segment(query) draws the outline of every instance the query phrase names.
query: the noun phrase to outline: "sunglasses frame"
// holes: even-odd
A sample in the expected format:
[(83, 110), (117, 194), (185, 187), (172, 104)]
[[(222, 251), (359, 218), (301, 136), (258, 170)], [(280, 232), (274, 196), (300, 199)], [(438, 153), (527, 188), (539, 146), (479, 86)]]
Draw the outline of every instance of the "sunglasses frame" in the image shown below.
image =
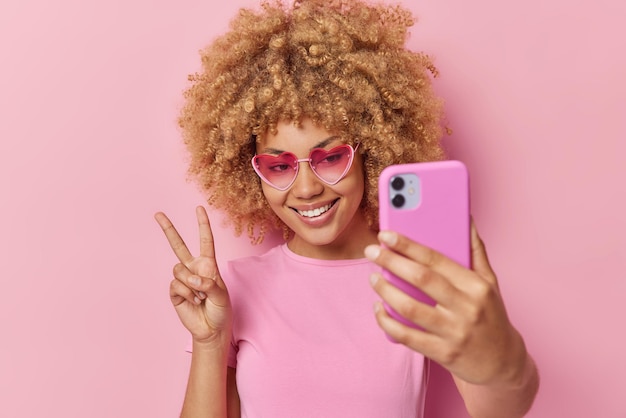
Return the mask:
[[(256, 174), (269, 186), (280, 191), (284, 191), (290, 188), (295, 181), (299, 172), (300, 163), (307, 162), (312, 171), (320, 181), (328, 185), (335, 185), (345, 177), (351, 168), (354, 160), (354, 155), (360, 144), (358, 141), (355, 147), (349, 144), (342, 144), (327, 150), (320, 148), (315, 148), (310, 151), (308, 158), (298, 159), (296, 155), (290, 152), (286, 151), (277, 156), (269, 154), (255, 154), (251, 161), (252, 166)], [(261, 172), (256, 163), (257, 157), (263, 155), (268, 155), (274, 157), (280, 157), (286, 155), (293, 156), (294, 168), (295, 173), (292, 179), (287, 186), (281, 188), (270, 182)], [(316, 151), (321, 150), (328, 154), (339, 148), (343, 148), (345, 147), (349, 148), (349, 161), (344, 170), (337, 180), (330, 182), (321, 177), (313, 166), (311, 155)]]

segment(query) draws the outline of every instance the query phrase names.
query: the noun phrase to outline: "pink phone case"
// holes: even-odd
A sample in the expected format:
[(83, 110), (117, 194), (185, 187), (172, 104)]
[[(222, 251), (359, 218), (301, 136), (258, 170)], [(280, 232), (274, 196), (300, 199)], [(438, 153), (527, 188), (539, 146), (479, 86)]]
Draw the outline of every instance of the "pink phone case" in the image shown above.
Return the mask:
[[(396, 165), (384, 168), (379, 180), (380, 229), (396, 231), (447, 256), (465, 267), (470, 267), (470, 233), (469, 188), (468, 172), (464, 164), (458, 161), (451, 160), (433, 162)], [(434, 300), (420, 290), (384, 269), (383, 276), (390, 282), (414, 298), (427, 304), (434, 305)], [(409, 200), (417, 198), (417, 206), (409, 209), (395, 207), (391, 200), (400, 193)], [(404, 192), (397, 192), (390, 183), (399, 176), (408, 175), (417, 180), (406, 185)], [(416, 325), (402, 317), (386, 305), (387, 312), (397, 320), (407, 325), (418, 328)]]

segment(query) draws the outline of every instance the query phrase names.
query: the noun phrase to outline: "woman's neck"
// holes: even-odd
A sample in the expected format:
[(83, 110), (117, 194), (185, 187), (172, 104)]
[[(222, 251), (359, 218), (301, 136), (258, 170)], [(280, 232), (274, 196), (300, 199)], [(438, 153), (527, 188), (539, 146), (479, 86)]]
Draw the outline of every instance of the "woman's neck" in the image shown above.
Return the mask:
[(355, 259), (364, 258), (364, 249), (368, 245), (377, 243), (376, 232), (369, 228), (364, 219), (354, 219), (359, 227), (352, 226), (346, 230), (331, 243), (319, 245), (307, 241), (297, 235), (290, 239), (287, 244), (288, 248), (296, 254), (306, 257), (320, 259), (336, 260), (345, 259)]

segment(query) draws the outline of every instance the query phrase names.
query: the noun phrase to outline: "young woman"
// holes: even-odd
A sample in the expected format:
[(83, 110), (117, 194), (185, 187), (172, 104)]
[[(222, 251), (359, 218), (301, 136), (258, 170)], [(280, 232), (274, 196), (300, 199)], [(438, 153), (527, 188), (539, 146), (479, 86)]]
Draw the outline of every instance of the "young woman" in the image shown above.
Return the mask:
[[(261, 256), (234, 260), (218, 271), (210, 225), (204, 207), (197, 208), (201, 253), (194, 257), (163, 212), (155, 215), (178, 259), (170, 289), (170, 298), (184, 326), (190, 331), (193, 341), (192, 363), (182, 416), (189, 417), (422, 417), (429, 360), (438, 362), (451, 373), (472, 417), (522, 417), (532, 404), (538, 385), (538, 373), (521, 337), (508, 320), (495, 277), (476, 229), (472, 227), (472, 269), (468, 269), (394, 231), (378, 231), (377, 178), (384, 167), (393, 164), (442, 159), (440, 118), (442, 105), (432, 92), (429, 74), (437, 74), (428, 57), (404, 48), (407, 30), (414, 22), (409, 12), (401, 8), (366, 4), (357, 0), (329, 1), (296, 1), (292, 8), (278, 3), (264, 3), (260, 11), (242, 10), (227, 33), (202, 52), (203, 72), (192, 76), (180, 122), (191, 157), (190, 170), (207, 192), (209, 204), (228, 213), (237, 234), (245, 229), (253, 242), (260, 242), (268, 229), (281, 228), (286, 242)], [(438, 302), (434, 307), (416, 301), (383, 279), (378, 272), (381, 265), (421, 289)], [(406, 326), (391, 318), (382, 307), (382, 300), (422, 330)], [(385, 332), (399, 344), (388, 342)]]

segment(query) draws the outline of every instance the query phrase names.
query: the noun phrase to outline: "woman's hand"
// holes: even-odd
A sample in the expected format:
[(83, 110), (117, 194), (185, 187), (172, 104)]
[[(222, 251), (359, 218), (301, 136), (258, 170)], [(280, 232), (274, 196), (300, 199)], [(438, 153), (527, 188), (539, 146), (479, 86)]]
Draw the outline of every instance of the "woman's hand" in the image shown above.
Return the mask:
[(376, 306), (376, 318), (381, 328), (393, 339), (421, 353), (442, 365), (456, 377), (468, 383), (481, 385), (502, 384), (516, 384), (521, 377), (528, 359), (523, 339), (510, 323), (499, 291), (496, 277), (489, 264), (484, 247), (472, 223), (472, 269), (467, 269), (439, 253), (394, 232), (384, 231), (379, 234), (379, 239), (387, 248), (374, 245), (366, 248), (366, 256), (379, 265), (425, 292), (437, 302), (435, 307), (418, 302), (383, 279), (377, 272), (371, 278), (373, 288), (386, 303), (403, 317), (420, 326), (423, 330), (408, 327), (391, 318), (379, 302)]
[[(197, 207), (196, 214), (198, 221), (200, 241), (200, 255), (195, 257), (191, 254), (183, 240), (167, 216), (160, 212), (155, 214), (155, 218), (164, 232), (169, 243), (180, 263), (176, 264), (173, 270), (174, 278), (170, 284), (170, 298), (182, 323), (191, 333), (194, 341), (201, 343), (210, 342), (217, 336), (230, 333), (232, 318), (230, 302), (226, 287), (219, 273), (215, 257), (213, 237), (207, 213), (203, 207)], [(223, 336), (230, 339), (230, 335)]]

